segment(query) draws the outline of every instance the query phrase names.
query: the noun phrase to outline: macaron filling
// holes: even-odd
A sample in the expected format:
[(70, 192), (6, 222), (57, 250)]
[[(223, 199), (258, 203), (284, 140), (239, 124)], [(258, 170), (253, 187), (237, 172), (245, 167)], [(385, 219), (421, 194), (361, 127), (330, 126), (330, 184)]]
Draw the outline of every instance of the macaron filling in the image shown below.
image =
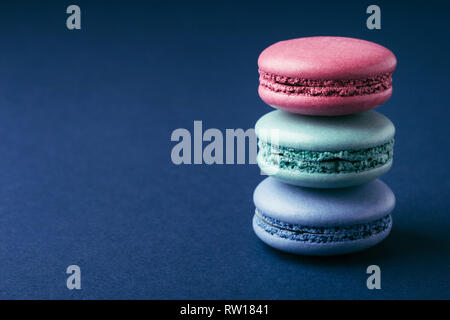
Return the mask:
[(392, 219), (390, 213), (381, 218), (365, 223), (357, 224), (346, 226), (332, 226), (328, 227), (316, 226), (307, 226), (296, 224), (291, 224), (272, 218), (256, 209), (254, 218), (257, 225), (269, 234), (285, 239), (311, 243), (325, 243), (351, 241), (363, 239), (370, 237), (383, 232), (390, 228), (392, 224)]
[(360, 172), (376, 168), (382, 166), (390, 161), (393, 156), (394, 139), (391, 140), (381, 145), (369, 148), (354, 150), (330, 151), (314, 151), (297, 149), (275, 145), (259, 140), (258, 144), (259, 148), (259, 156), (265, 164), (275, 166), (279, 168), (310, 173), (321, 173), (325, 174), (348, 173)]
[(259, 69), (260, 77), (260, 85), (271, 91), (292, 95), (319, 96), (342, 96), (340, 97), (367, 95), (384, 91), (392, 87), (392, 72), (386, 73), (363, 79), (337, 80), (320, 80), (300, 78), (295, 78), (277, 75), (265, 72)]

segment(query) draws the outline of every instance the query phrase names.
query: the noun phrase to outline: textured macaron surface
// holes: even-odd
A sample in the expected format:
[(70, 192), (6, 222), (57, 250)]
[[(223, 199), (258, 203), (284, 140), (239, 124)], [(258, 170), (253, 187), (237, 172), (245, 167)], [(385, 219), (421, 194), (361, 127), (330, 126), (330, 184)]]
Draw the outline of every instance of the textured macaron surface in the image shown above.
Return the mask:
[(318, 80), (299, 78), (293, 78), (275, 75), (259, 70), (260, 76), (260, 85), (272, 91), (292, 95), (319, 96), (333, 96), (342, 97), (372, 94), (391, 88), (392, 84), (392, 73), (386, 73), (363, 79), (339, 80)]
[[(354, 187), (335, 189), (318, 189), (299, 187), (283, 183), (273, 178), (269, 177), (260, 183), (254, 191), (253, 198), (256, 209), (262, 216), (269, 217), (275, 221), (279, 221), (288, 225), (308, 226), (313, 228), (326, 227), (352, 226), (370, 223), (381, 219), (390, 214), (395, 205), (395, 196), (389, 187), (380, 180), (375, 180), (369, 183)], [(296, 230), (289, 226), (287, 229)]]
[(380, 113), (372, 110), (356, 114), (336, 117), (318, 117), (294, 114), (278, 110), (266, 114), (259, 119), (255, 125), (255, 132), (259, 139), (265, 142), (270, 142), (281, 146), (304, 150), (321, 151), (330, 151), (353, 150), (368, 148), (378, 146), (387, 142), (393, 139), (395, 132), (395, 127), (389, 119)]
[[(383, 46), (365, 40), (343, 37), (307, 37), (278, 42), (265, 49), (260, 55), (258, 61), (258, 66), (265, 79), (290, 85), (300, 85), (313, 86), (319, 84), (325, 86), (339, 85), (341, 80), (343, 84), (352, 84), (351, 80), (366, 81), (368, 82), (357, 82), (353, 84), (365, 85), (373, 85), (374, 83), (387, 82), (386, 76), (394, 72), (396, 65), (396, 59), (393, 53)], [(268, 75), (274, 77), (269, 79)]]
[(259, 119), (255, 126), (255, 132), (259, 139), (259, 147), (258, 160), (268, 166), (273, 166), (281, 169), (306, 173), (336, 174), (341, 173), (355, 173), (373, 169), (384, 165), (392, 160), (393, 154), (395, 128), (390, 120), (376, 111), (368, 111), (358, 114), (336, 117), (315, 117), (288, 113), (279, 110), (268, 113)]
[(374, 181), (360, 186), (340, 189), (315, 189), (299, 187), (286, 184), (269, 177), (262, 181), (257, 187), (254, 192), (255, 213), (253, 219), (253, 228), (256, 235), (264, 242), (274, 248), (291, 253), (311, 255), (330, 255), (343, 254), (363, 250), (377, 244), (388, 236), (392, 227), (392, 218), (391, 213), (395, 205), (395, 198), (389, 187), (379, 180)]
[(351, 241), (365, 239), (386, 231), (392, 227), (392, 218), (389, 214), (379, 219), (362, 224), (358, 224), (346, 226), (325, 227), (315, 226), (306, 226), (287, 223), (270, 217), (256, 211), (255, 216), (255, 223), (266, 232), (274, 236), (284, 239), (312, 243), (325, 243)]
[(258, 143), (260, 151), (260, 158), (265, 164), (275, 166), (282, 169), (300, 171), (310, 173), (322, 173), (326, 174), (341, 173), (359, 172), (379, 167), (389, 162), (393, 156), (393, 152), (394, 140), (390, 140), (389, 142), (375, 147), (356, 150), (349, 150), (329, 152), (330, 151), (313, 151), (282, 147), (262, 142)]
[(383, 46), (364, 40), (342, 37), (309, 37), (278, 42), (265, 49), (258, 58), (259, 78), (260, 83), (258, 91), (262, 100), (273, 107), (295, 113), (317, 115), (341, 115), (355, 113), (371, 109), (386, 102), (392, 94), (392, 75), (396, 66), (396, 59), (393, 53)]

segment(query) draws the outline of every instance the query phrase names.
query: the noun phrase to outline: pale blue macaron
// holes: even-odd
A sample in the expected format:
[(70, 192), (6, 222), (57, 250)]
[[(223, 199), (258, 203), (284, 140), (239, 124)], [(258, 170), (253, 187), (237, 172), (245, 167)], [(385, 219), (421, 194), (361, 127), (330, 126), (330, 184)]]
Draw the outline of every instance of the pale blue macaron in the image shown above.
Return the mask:
[(318, 117), (288, 113), (280, 110), (269, 113), (260, 118), (255, 125), (255, 132), (258, 138), (259, 150), (257, 160), (258, 164), (263, 172), (287, 183), (295, 185), (318, 188), (337, 188), (357, 185), (371, 181), (384, 174), (392, 167), (395, 128), (391, 121), (383, 115), (373, 110), (351, 115), (331, 117)]
[(260, 183), (254, 191), (254, 203), (256, 208), (253, 220), (253, 228), (257, 236), (268, 245), (274, 248), (291, 253), (307, 255), (333, 255), (344, 254), (364, 250), (377, 244), (389, 235), (392, 225), (391, 213), (395, 205), (395, 196), (389, 187), (378, 179), (363, 185), (353, 187), (336, 189), (319, 189), (300, 187), (286, 184), (269, 177)]

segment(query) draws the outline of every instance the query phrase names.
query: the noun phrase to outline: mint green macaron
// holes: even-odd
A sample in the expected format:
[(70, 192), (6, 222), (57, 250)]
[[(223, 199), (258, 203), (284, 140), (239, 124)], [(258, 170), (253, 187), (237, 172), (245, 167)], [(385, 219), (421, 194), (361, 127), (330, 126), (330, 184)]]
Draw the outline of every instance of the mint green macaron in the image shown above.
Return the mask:
[(280, 110), (276, 110), (265, 115), (258, 120), (255, 126), (259, 149), (257, 160), (259, 166), (263, 172), (275, 178), (290, 184), (307, 187), (322, 188), (337, 188), (358, 185), (371, 181), (385, 174), (392, 167), (395, 127), (388, 118), (373, 110), (351, 115), (331, 117), (318, 117), (288, 113)]

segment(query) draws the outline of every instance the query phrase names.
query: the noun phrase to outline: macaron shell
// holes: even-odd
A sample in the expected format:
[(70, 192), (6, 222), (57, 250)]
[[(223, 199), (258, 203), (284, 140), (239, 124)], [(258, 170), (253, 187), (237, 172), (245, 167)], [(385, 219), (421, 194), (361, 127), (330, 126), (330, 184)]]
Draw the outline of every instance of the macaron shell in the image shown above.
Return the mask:
[(391, 231), (392, 225), (384, 231), (367, 238), (350, 241), (330, 243), (313, 243), (303, 242), (281, 238), (270, 234), (257, 225), (254, 216), (253, 221), (253, 229), (258, 238), (268, 245), (276, 249), (286, 252), (296, 254), (306, 255), (325, 256), (346, 254), (364, 250), (376, 245), (385, 239)]
[(396, 66), (396, 60), (395, 56), (391, 51), (384, 47), (375, 43), (359, 39), (343, 37), (307, 37), (278, 42), (265, 49), (260, 55), (258, 61), (258, 65), (261, 70), (272, 74), (296, 78), (301, 78), (325, 80), (361, 79), (385, 73), (393, 72)]
[(297, 187), (283, 183), (269, 176), (259, 184), (254, 191), (253, 198), (256, 209), (268, 216), (287, 223), (309, 226), (336, 226), (360, 224), (378, 219), (390, 213), (395, 206), (395, 196), (389, 187), (379, 180), (355, 187), (336, 189), (317, 189)]
[(391, 121), (383, 115), (373, 110), (351, 115), (336, 117), (318, 117), (294, 114), (279, 110), (276, 110), (266, 114), (259, 119), (255, 126), (255, 133), (260, 140), (285, 147), (290, 147), (303, 150), (320, 151), (328, 151), (355, 150), (373, 147), (387, 142), (393, 138), (395, 133), (395, 128)]
[[(258, 91), (261, 98), (264, 102), (276, 108), (294, 113), (323, 116), (330, 116), (350, 114), (365, 111), (385, 103), (392, 96), (391, 76), (395, 69), (397, 63), (395, 55), (388, 49), (375, 43), (359, 39), (343, 37), (307, 37), (278, 42), (265, 49), (259, 56), (258, 63), (260, 73), (275, 77), (288, 78), (292, 81), (303, 80), (314, 80), (325, 81), (326, 85), (317, 85), (319, 92), (314, 95), (294, 93), (290, 90), (282, 92), (269, 89), (265, 85), (260, 85)], [(353, 81), (343, 84), (338, 81), (372, 79), (381, 76), (389, 77), (385, 85), (378, 84), (374, 87), (362, 85), (358, 87), (360, 92), (346, 96), (327, 94), (329, 88), (340, 87), (346, 91), (356, 87)], [(273, 84), (284, 85), (287, 83), (270, 80)], [(330, 85), (329, 83), (337, 80), (338, 83)], [(288, 85), (296, 82), (287, 82)]]
[(308, 115), (323, 116), (332, 116), (352, 114), (372, 109), (386, 102), (392, 96), (392, 88), (387, 89), (377, 93), (366, 95), (344, 97), (324, 96), (290, 95), (271, 91), (265, 87), (259, 86), (258, 91), (260, 98), (267, 104), (277, 109), (283, 110), (288, 112)]
[(334, 174), (330, 173), (312, 173), (297, 171), (281, 168), (265, 163), (263, 159), (258, 154), (257, 159), (257, 163), (262, 172), (266, 173), (272, 177), (291, 185), (313, 188), (341, 188), (360, 185), (371, 181), (384, 175), (391, 169), (393, 161), (391, 160), (381, 166), (368, 170), (358, 172), (346, 173), (338, 173)]

